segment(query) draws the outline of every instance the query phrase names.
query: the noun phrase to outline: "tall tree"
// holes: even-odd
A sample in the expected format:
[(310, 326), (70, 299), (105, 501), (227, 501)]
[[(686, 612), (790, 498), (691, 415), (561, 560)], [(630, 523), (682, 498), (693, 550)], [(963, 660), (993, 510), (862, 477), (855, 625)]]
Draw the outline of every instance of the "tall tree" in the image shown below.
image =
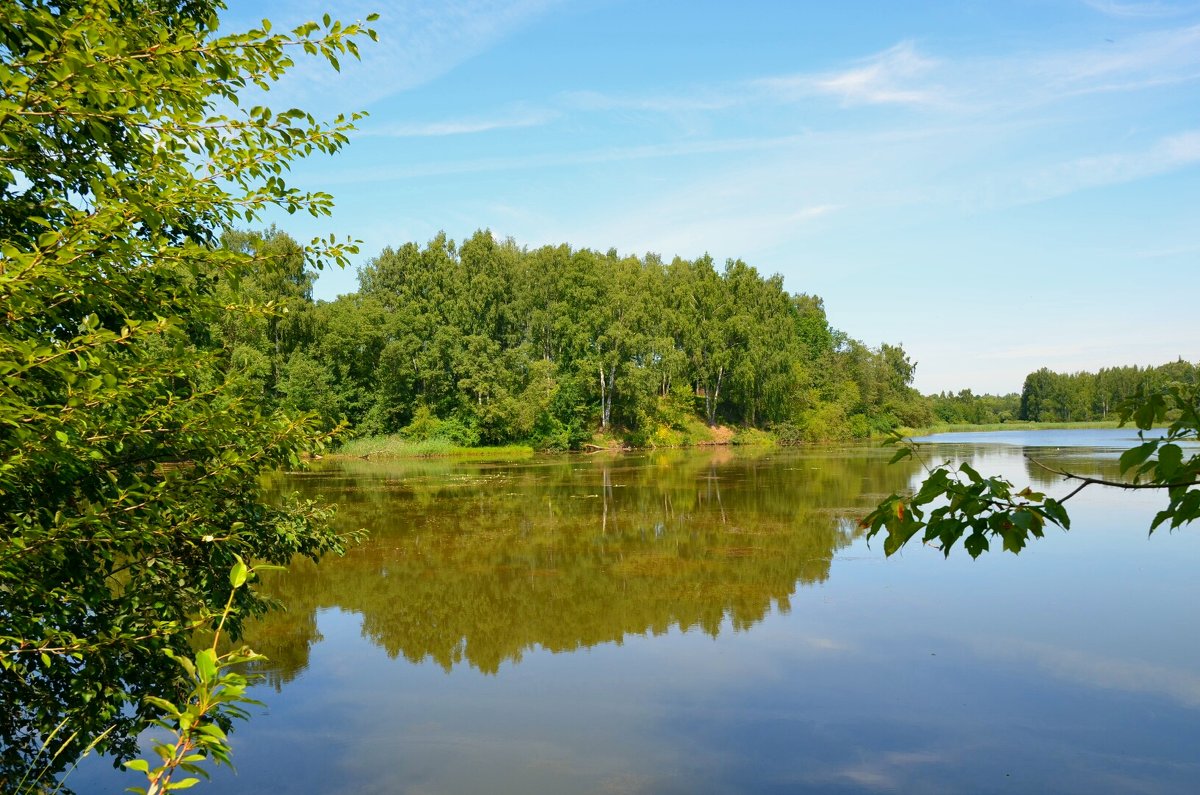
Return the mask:
[[(157, 709), (142, 697), (186, 693), (190, 678), (164, 652), (190, 657), (189, 636), (225, 604), (233, 584), (227, 574), (238, 556), (285, 563), (295, 552), (316, 556), (341, 546), (320, 507), (300, 502), (281, 507), (263, 498), (257, 475), (295, 459), (319, 437), (310, 420), (266, 409), (245, 398), (244, 383), (208, 341), (209, 330), (228, 322), (221, 283), (254, 275), (267, 255), (253, 246), (222, 250), (218, 236), (231, 224), (256, 222), (266, 207), (323, 214), (331, 207), (328, 195), (291, 188), (283, 177), (289, 162), (311, 151), (334, 152), (345, 142), (351, 118), (322, 124), (300, 110), (237, 109), (238, 93), (248, 85), (268, 85), (292, 65), (291, 50), (311, 50), (335, 64), (365, 29), (326, 19), (280, 35), (263, 29), (218, 35), (219, 1), (9, 1), (0, 7), (0, 354), (0, 780), (6, 790), (28, 771), (61, 766), (91, 740), (121, 758), (134, 752), (136, 735)], [(307, 263), (344, 262), (350, 245), (316, 242), (303, 250)], [(38, 756), (41, 742), (66, 724), (67, 749), (54, 759)], [(241, 617), (263, 606), (250, 589), (233, 595), (235, 632)], [(281, 319), (266, 307), (245, 311), (279, 331)]]

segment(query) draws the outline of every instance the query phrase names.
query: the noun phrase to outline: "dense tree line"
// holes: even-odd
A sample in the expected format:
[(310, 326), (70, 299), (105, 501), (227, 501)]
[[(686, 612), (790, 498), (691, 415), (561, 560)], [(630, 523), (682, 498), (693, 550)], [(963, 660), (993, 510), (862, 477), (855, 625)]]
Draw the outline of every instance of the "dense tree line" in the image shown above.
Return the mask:
[(247, 389), (269, 405), (318, 413), (330, 424), (345, 419), (353, 436), (404, 432), (415, 437), (441, 436), (466, 445), (527, 441), (540, 448), (568, 449), (588, 441), (597, 429), (640, 445), (698, 423), (775, 429), (784, 439), (809, 440), (861, 437), (900, 425), (924, 425), (932, 419), (928, 403), (911, 386), (915, 365), (898, 345), (871, 348), (830, 327), (820, 297), (787, 293), (779, 276), (764, 277), (739, 259), (718, 268), (709, 256), (693, 260), (624, 256), (562, 245), (528, 249), (481, 230), (459, 245), (441, 234), (422, 247), (412, 243), (384, 250), (360, 269), (358, 291), (329, 302), (312, 301), (313, 274), (305, 269), (301, 249), (285, 233), (227, 233), (223, 245), (254, 256), (264, 267), (225, 287), (231, 305), (272, 305), (283, 312), (216, 330), (233, 370), (243, 374)]
[(971, 424), (982, 425), (1008, 422), (1018, 418), (1020, 406), (1020, 396), (1016, 393), (1001, 395), (984, 394), (976, 395), (969, 389), (962, 389), (958, 393), (944, 392), (929, 396), (931, 410), (937, 422), (949, 424)]
[(968, 388), (957, 393), (945, 392), (929, 396), (931, 411), (938, 422), (950, 424), (995, 424), (1016, 420), (1036, 422), (1081, 422), (1117, 419), (1118, 405), (1136, 395), (1139, 389), (1154, 389), (1172, 383), (1195, 384), (1200, 380), (1200, 366), (1181, 360), (1157, 366), (1121, 366), (1102, 368), (1096, 372), (1059, 373), (1043, 368), (1027, 375), (1021, 392), (1002, 395), (975, 395)]
[(1018, 415), (1021, 420), (1044, 422), (1051, 421), (1088, 421), (1114, 418), (1119, 404), (1135, 395), (1139, 389), (1153, 389), (1174, 382), (1195, 385), (1200, 378), (1200, 367), (1180, 359), (1163, 365), (1146, 367), (1130, 366), (1103, 368), (1096, 372), (1055, 373), (1044, 367), (1026, 376), (1020, 397)]

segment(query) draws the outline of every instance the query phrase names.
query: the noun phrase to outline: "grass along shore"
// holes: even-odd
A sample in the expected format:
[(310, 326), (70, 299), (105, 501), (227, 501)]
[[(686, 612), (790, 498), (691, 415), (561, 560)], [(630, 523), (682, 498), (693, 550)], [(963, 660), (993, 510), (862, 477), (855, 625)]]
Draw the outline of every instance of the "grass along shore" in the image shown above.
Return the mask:
[(1002, 423), (982, 424), (940, 424), (919, 428), (899, 428), (900, 432), (907, 436), (919, 436), (955, 432), (983, 432), (1033, 430), (1107, 429), (1115, 429), (1122, 425), (1116, 420), (1106, 420), (1102, 421), (1056, 422), (1011, 421)]
[[(443, 437), (417, 441), (398, 435), (353, 438), (324, 457), (333, 459), (354, 458), (371, 460), (396, 459), (445, 458), (468, 460), (509, 461), (531, 458), (536, 452), (532, 446), (524, 445), (465, 447)], [(755, 429), (733, 429), (722, 425), (713, 430), (698, 421), (694, 426), (681, 431), (661, 430), (646, 440), (650, 443), (632, 449), (625, 440), (613, 435), (598, 435), (584, 448), (590, 451), (697, 447), (730, 445), (741, 446), (773, 446), (781, 443), (772, 432)], [(919, 428), (900, 428), (901, 433), (908, 437), (957, 432), (984, 432), (1030, 430), (1107, 429), (1120, 427), (1116, 420), (1083, 422), (1040, 422), (1017, 421), (988, 424), (940, 424)], [(822, 442), (807, 442), (818, 446)]]
[(534, 454), (533, 448), (526, 445), (513, 445), (486, 447), (464, 447), (442, 437), (419, 441), (408, 439), (398, 435), (357, 438), (350, 440), (325, 457), (330, 458), (340, 457), (370, 459), (411, 458), (446, 458), (508, 461), (529, 458)]

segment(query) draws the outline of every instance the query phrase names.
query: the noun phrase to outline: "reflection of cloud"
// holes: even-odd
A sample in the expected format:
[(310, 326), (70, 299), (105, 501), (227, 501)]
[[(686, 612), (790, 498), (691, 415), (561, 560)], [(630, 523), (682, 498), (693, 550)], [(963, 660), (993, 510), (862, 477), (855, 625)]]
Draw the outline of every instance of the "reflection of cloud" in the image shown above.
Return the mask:
[(919, 765), (943, 764), (947, 761), (943, 755), (931, 753), (915, 752), (892, 752), (878, 755), (870, 761), (834, 772), (832, 777), (838, 779), (846, 779), (862, 787), (878, 791), (909, 791), (905, 785), (907, 777), (907, 769)]
[(1085, 652), (1043, 643), (1008, 638), (979, 640), (973, 642), (976, 652), (994, 658), (1006, 658), (1035, 663), (1050, 673), (1061, 678), (1093, 687), (1156, 695), (1171, 699), (1189, 707), (1200, 707), (1200, 673), (1139, 660), (1126, 660), (1103, 657), (1091, 652)]
[(851, 647), (844, 642), (831, 638), (830, 637), (806, 637), (802, 639), (805, 644), (813, 649), (821, 651), (848, 651)]

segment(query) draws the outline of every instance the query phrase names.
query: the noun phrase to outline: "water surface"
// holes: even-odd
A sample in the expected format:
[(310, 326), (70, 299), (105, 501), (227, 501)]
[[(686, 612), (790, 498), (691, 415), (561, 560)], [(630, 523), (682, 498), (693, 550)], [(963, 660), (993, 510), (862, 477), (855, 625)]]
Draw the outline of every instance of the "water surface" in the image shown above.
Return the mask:
[[(976, 561), (917, 546), (884, 560), (880, 542), (867, 547), (855, 523), (880, 497), (909, 485), (920, 471), (914, 462), (886, 466), (890, 451), (852, 446), (837, 450), (729, 451), (545, 458), (519, 464), (343, 463), (282, 477), (277, 485), (338, 501), (344, 526), (371, 532), (345, 559), (297, 565), (268, 584), (289, 610), (254, 628), (251, 641), (274, 661), (259, 695), (269, 706), (233, 735), (239, 774), (218, 773), (211, 791), (238, 793), (394, 793), (1195, 792), (1200, 778), (1200, 641), (1195, 614), (1200, 547), (1195, 530), (1145, 536), (1158, 496), (1090, 490), (1072, 500), (1073, 531), (1051, 533), (1019, 556), (993, 552)], [(1056, 478), (1026, 457), (1024, 443), (932, 445), (931, 457), (967, 457), (977, 469), (1057, 490)], [(1050, 463), (1105, 474), (1116, 466), (1104, 444), (1089, 454), (1069, 437), (1064, 452), (1039, 448)], [(83, 791), (117, 790), (133, 782), (92, 768), (74, 782)]]

